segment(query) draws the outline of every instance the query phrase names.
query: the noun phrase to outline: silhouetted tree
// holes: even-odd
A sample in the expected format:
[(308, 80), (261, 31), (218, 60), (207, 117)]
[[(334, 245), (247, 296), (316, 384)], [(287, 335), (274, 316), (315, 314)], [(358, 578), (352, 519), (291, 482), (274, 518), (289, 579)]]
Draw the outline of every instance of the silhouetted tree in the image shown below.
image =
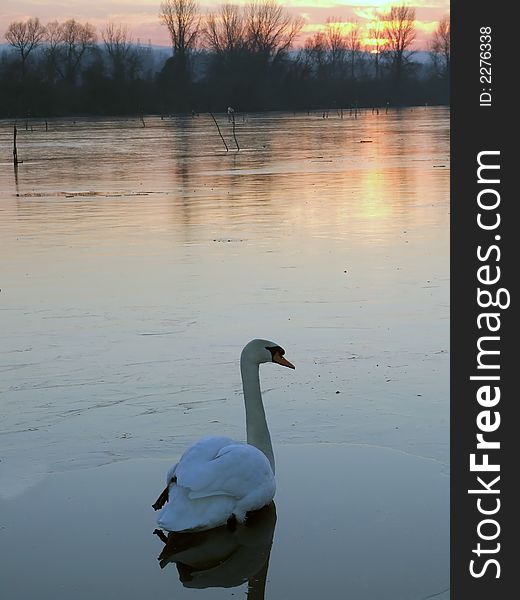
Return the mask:
[(62, 44), (63, 40), (63, 26), (56, 20), (47, 24), (45, 28), (44, 47), (44, 52), (48, 82), (54, 83), (59, 77), (65, 77), (60, 63), (62, 58), (63, 50)]
[[(161, 3), (160, 20), (167, 27), (171, 41), (173, 55), (165, 64), (161, 73), (160, 80), (164, 92), (168, 97), (167, 103), (179, 109), (186, 110), (191, 102), (191, 76), (189, 62), (190, 55), (193, 51), (198, 37), (200, 33), (201, 21), (198, 11), (198, 6), (195, 0), (166, 0)], [(174, 88), (179, 92), (174, 94)]]
[(216, 13), (209, 13), (207, 16), (205, 26), (203, 33), (206, 47), (212, 52), (222, 57), (229, 57), (234, 55), (243, 50), (245, 46), (245, 23), (243, 13), (238, 5), (230, 4), (223, 4)]
[(121, 82), (127, 79), (135, 76), (138, 60), (138, 55), (128, 31), (127, 27), (121, 24), (109, 23), (102, 29), (101, 34), (106, 52), (110, 61), (111, 73), (114, 78)]
[(367, 48), (367, 49), (371, 54), (373, 58), (375, 79), (379, 81), (380, 73), (380, 68), (381, 58), (385, 51), (388, 43), (385, 34), (385, 26), (381, 15), (376, 12), (375, 17), (375, 21), (371, 26), (368, 33), (371, 43)]
[(194, 49), (196, 41), (200, 31), (200, 18), (198, 14), (198, 6), (195, 0), (165, 0), (161, 5), (160, 20), (167, 28), (171, 39), (171, 43), (174, 56), (185, 59), (190, 51)]
[(387, 41), (385, 55), (389, 59), (392, 74), (394, 81), (399, 84), (403, 77), (404, 71), (409, 62), (413, 52), (411, 49), (416, 37), (415, 22), (415, 10), (404, 4), (400, 6), (392, 6), (389, 11), (383, 17), (385, 24), (384, 35)]
[(41, 43), (45, 34), (45, 29), (38, 18), (31, 18), (25, 21), (18, 21), (10, 23), (5, 33), (6, 41), (20, 54), (22, 77), (24, 77), (26, 72), (26, 66), (27, 60), (30, 55)]
[(320, 78), (324, 76), (327, 62), (328, 44), (325, 33), (320, 31), (307, 39), (303, 51), (303, 61), (311, 73)]
[(361, 51), (361, 34), (359, 24), (356, 22), (351, 22), (349, 29), (345, 37), (346, 43), (346, 47), (351, 81), (354, 81), (356, 77), (356, 68), (360, 59)]
[(60, 42), (63, 48), (63, 53), (65, 66), (63, 76), (69, 83), (74, 84), (86, 52), (90, 49), (94, 48), (97, 38), (94, 28), (91, 24), (87, 23), (83, 24), (73, 19), (69, 19), (61, 25), (61, 38)]
[(275, 61), (283, 56), (290, 48), (303, 25), (303, 20), (297, 17), (293, 17), (275, 0), (254, 0), (245, 6), (245, 29), (248, 49), (253, 53), (262, 57), (267, 61)]
[(208, 76), (205, 85), (212, 88), (212, 105), (227, 105), (231, 103), (235, 106), (252, 105), (267, 106), (276, 98), (280, 86), (284, 86), (287, 73), (285, 65), (289, 49), (301, 27), (301, 21), (290, 16), (281, 5), (272, 0), (253, 1), (242, 7), (230, 4), (223, 4), (217, 12), (211, 13), (207, 17), (203, 34), (204, 47), (211, 52), (209, 63)]
[(449, 17), (445, 15), (439, 22), (437, 27), (433, 34), (430, 44), (430, 49), (433, 61), (436, 68), (439, 69), (442, 75), (448, 74), (450, 69), (450, 21)]
[[(327, 63), (329, 66), (329, 74), (336, 79), (342, 77), (345, 65), (347, 50), (347, 43), (346, 38), (343, 32), (343, 25), (339, 19), (335, 17), (327, 19), (324, 33), (326, 52), (327, 50)], [(315, 40), (319, 43), (319, 39)]]
[(333, 80), (340, 80), (344, 78), (346, 68), (347, 52), (347, 41), (344, 32), (344, 24), (338, 17), (330, 17), (327, 20), (323, 31), (316, 32), (312, 37), (307, 40), (304, 51), (305, 58), (312, 70), (318, 77)]

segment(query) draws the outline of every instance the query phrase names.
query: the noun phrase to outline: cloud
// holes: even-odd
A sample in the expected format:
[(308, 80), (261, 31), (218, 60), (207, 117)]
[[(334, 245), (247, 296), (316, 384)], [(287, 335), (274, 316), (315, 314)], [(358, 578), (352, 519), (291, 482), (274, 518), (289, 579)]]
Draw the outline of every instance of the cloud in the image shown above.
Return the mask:
[[(39, 17), (44, 23), (56, 19), (61, 21), (73, 17), (80, 21), (88, 21), (100, 30), (108, 21), (126, 24), (133, 38), (158, 44), (168, 46), (170, 42), (166, 29), (159, 23), (158, 17), (160, 0), (0, 0), (0, 37), (6, 31), (9, 22), (35, 16)], [(306, 24), (302, 33), (313, 33), (322, 28), (328, 18), (334, 17), (343, 21), (359, 20), (360, 24), (376, 21), (376, 11), (384, 11), (397, 1), (359, 0), (352, 2), (337, 0), (286, 0), (281, 2), (292, 14), (304, 17)], [(449, 12), (449, 0), (408, 0), (407, 5), (416, 8), (417, 26), (417, 47), (426, 46), (426, 39), (433, 30), (441, 16)], [(201, 11), (204, 13), (226, 0), (200, 0)], [(244, 5), (248, 0), (230, 0)], [(299, 43), (303, 42), (306, 36), (300, 34)]]

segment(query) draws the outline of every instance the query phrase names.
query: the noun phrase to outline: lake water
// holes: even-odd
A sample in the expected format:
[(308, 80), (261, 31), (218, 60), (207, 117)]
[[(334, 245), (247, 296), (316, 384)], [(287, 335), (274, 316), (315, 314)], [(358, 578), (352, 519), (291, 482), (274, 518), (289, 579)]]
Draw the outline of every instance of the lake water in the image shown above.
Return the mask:
[[(415, 108), (354, 116), (272, 113), (237, 118), (238, 153), (226, 117), (217, 116), (230, 151), (226, 151), (210, 116), (145, 119), (145, 128), (138, 119), (66, 119), (18, 124), (18, 170), (12, 166), (12, 122), (0, 121), (0, 410), (0, 539), (2, 543), (2, 586), (10, 600), (30, 598), (205, 598), (294, 599), (332, 598), (416, 600), (448, 598), (449, 408), (448, 397), (449, 305), (449, 111), (445, 108)], [(210, 543), (237, 557), (236, 563), (205, 557), (181, 582), (174, 563), (161, 569), (156, 559), (164, 544), (153, 532), (155, 516), (150, 506), (162, 488), (165, 469), (194, 439), (212, 433), (244, 439), (244, 419), (238, 359), (242, 345), (257, 336), (282, 344), (296, 371), (265, 365), (261, 372), (264, 399), (278, 466), (276, 513), (248, 531), (222, 532)]]

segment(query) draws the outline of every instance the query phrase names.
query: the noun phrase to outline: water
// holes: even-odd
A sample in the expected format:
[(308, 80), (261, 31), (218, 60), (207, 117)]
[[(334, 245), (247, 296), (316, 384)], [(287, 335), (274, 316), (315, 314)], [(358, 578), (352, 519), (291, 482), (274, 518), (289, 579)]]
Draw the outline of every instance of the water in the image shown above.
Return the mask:
[[(163, 543), (152, 535), (154, 515), (149, 506), (162, 487), (164, 466), (199, 436), (214, 433), (243, 439), (244, 420), (237, 360), (242, 346), (255, 336), (282, 344), (296, 372), (266, 364), (261, 373), (265, 404), (278, 463), (277, 517), (265, 592), (266, 599), (332, 597), (407, 599), (448, 596), (448, 358), (449, 114), (446, 108), (418, 108), (352, 117), (280, 114), (250, 115), (236, 124), (241, 151), (226, 152), (210, 117), (132, 120), (58, 120), (18, 130), (19, 172), (11, 165), (12, 123), (0, 122), (1, 381), (0, 386), (0, 505), (10, 562), (6, 574), (10, 599), (31, 597), (21, 579), (28, 568), (37, 574), (52, 557), (60, 560), (59, 584), (49, 575), (33, 592), (41, 597), (116, 597), (125, 571), (125, 599), (150, 597), (164, 589), (173, 597), (244, 598), (247, 585), (201, 592), (181, 585), (173, 564), (160, 571), (155, 560)], [(229, 148), (234, 148), (229, 124), (219, 117)], [(81, 489), (89, 490), (92, 502), (81, 502)], [(117, 544), (124, 552), (113, 569)], [(40, 559), (27, 563), (27, 548)]]

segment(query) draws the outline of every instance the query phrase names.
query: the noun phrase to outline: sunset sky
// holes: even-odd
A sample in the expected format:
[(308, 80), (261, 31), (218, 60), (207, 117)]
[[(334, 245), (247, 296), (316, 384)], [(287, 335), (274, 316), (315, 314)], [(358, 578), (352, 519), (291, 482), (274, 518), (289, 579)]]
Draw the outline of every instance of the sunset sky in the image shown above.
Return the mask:
[[(11, 21), (24, 19), (30, 17), (39, 17), (43, 23), (56, 19), (60, 21), (73, 18), (83, 22), (88, 21), (98, 28), (103, 27), (109, 21), (126, 24), (134, 39), (146, 43), (168, 46), (169, 40), (166, 29), (159, 24), (158, 16), (160, 0), (2, 0), (0, 4), (0, 41), (5, 42), (3, 34)], [(390, 6), (400, 4), (401, 0), (390, 2), (382, 2), (375, 0), (357, 0), (353, 2), (349, 0), (283, 0), (282, 4), (292, 13), (304, 17), (305, 25), (299, 40), (300, 44), (306, 37), (319, 30), (330, 16), (342, 21), (357, 20), (362, 27), (368, 27), (374, 20), (375, 11), (386, 11)], [(416, 22), (417, 34), (416, 49), (426, 49), (426, 41), (442, 16), (449, 13), (449, 0), (409, 0), (406, 4), (416, 9)], [(201, 9), (203, 13), (221, 4), (222, 0), (200, 0)], [(244, 4), (246, 0), (231, 0), (236, 4)]]

